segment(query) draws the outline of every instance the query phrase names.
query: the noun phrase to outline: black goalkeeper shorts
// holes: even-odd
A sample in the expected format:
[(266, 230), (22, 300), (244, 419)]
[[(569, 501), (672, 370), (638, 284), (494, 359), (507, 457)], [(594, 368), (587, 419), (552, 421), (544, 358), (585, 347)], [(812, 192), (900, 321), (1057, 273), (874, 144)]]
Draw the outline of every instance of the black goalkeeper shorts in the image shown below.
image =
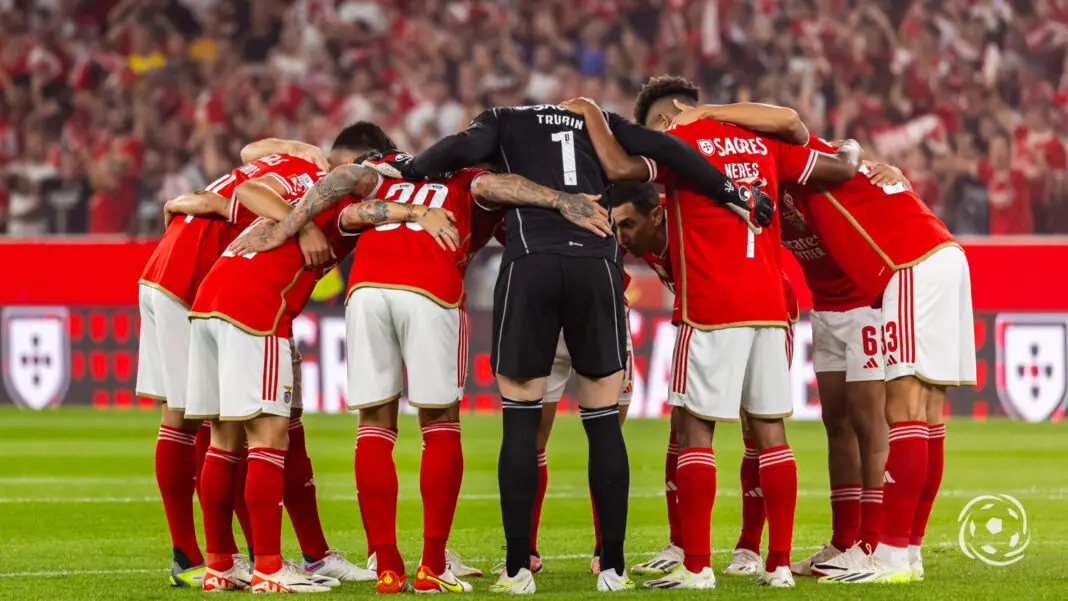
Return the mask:
[(561, 329), (576, 372), (587, 377), (600, 378), (624, 369), (626, 364), (627, 328), (621, 268), (618, 264), (604, 258), (567, 256), (548, 253), (536, 253), (520, 257), (502, 267), (495, 287), (494, 298), (491, 362), (495, 373), (519, 380), (548, 376), (551, 370)]

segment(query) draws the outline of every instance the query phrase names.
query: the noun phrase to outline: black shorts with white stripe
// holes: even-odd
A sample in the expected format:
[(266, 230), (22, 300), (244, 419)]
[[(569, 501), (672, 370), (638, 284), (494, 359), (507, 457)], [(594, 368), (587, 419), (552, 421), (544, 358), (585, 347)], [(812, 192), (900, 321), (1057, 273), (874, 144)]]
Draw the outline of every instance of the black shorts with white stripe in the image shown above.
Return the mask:
[(496, 284), (495, 293), (491, 362), (494, 372), (515, 379), (525, 379), (548, 376), (551, 371), (559, 335), (562, 329), (575, 372), (591, 378), (605, 377), (625, 368), (626, 360), (626, 325), (621, 267), (613, 261), (598, 257), (579, 257), (545, 253), (524, 255), (503, 265)]

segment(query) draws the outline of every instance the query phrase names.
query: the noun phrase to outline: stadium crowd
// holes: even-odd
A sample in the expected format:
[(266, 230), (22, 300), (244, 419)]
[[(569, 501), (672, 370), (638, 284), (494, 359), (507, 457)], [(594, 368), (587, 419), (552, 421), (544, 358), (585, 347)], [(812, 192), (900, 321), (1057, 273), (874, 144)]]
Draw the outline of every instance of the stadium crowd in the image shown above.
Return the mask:
[(639, 83), (651, 74), (676, 73), (699, 81), (709, 102), (762, 101), (795, 107), (813, 130), (830, 139), (857, 138), (873, 156), (899, 164), (922, 196), (957, 234), (1068, 233), (1065, 137), (1068, 133), (1068, 3), (1056, 0), (299, 0), (0, 0), (0, 231), (12, 236), (69, 233), (159, 235), (164, 200), (203, 186), (238, 164), (238, 150), (251, 139), (274, 136), (324, 143), (344, 124), (363, 119), (383, 124), (402, 147), (417, 152), (442, 135), (457, 131), (484, 106), (553, 102), (580, 95), (596, 99), (606, 108), (628, 115)]

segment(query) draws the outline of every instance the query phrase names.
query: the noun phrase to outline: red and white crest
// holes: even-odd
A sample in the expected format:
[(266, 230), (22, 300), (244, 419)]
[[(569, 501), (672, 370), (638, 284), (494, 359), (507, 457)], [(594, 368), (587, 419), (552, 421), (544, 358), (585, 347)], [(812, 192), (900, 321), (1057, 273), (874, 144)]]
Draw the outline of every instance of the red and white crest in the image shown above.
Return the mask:
[(997, 388), (999, 399), (1008, 415), (1031, 422), (1045, 421), (1058, 412), (1063, 412), (1068, 401), (1068, 362), (1068, 317), (1063, 315), (1041, 314), (1001, 314), (996, 318)]
[(47, 307), (17, 306), (4, 308), (0, 318), (2, 325), (2, 357), (4, 386), (8, 394), (16, 404), (38, 410), (62, 402), (70, 383), (70, 343), (68, 323), (68, 310), (64, 307)]

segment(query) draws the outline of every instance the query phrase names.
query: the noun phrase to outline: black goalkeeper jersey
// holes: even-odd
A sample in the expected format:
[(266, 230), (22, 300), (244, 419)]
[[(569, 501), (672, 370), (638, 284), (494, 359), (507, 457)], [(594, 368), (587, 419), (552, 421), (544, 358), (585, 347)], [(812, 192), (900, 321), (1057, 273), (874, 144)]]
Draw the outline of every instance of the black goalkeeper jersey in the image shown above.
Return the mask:
[[(443, 139), (413, 159), (412, 169), (422, 176), (437, 177), (446, 172), (480, 163), (489, 163), (496, 171), (517, 174), (546, 187), (571, 193), (602, 194), (609, 183), (597, 157), (583, 117), (555, 105), (534, 105), (486, 110), (474, 119), (465, 131)], [(555, 210), (529, 206), (516, 206), (506, 210), (507, 240), (503, 261), (507, 263), (526, 254), (545, 253), (604, 258), (617, 262), (622, 258), (616, 236), (600, 237), (570, 222)], [(728, 180), (697, 151), (674, 137), (638, 126), (615, 113), (605, 112), (609, 127), (620, 143), (629, 153), (651, 158), (694, 184), (713, 198), (720, 196)]]

